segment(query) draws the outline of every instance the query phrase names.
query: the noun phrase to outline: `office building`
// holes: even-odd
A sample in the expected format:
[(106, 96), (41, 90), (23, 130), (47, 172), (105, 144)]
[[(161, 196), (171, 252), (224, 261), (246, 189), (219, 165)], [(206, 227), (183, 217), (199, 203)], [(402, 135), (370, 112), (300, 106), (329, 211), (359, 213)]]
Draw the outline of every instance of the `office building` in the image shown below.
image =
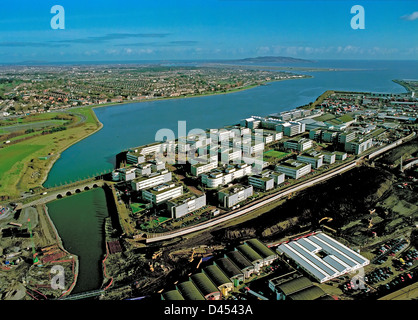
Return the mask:
[(163, 171), (155, 173), (153, 173), (148, 176), (143, 176), (136, 178), (131, 181), (131, 186), (132, 190), (137, 191), (149, 188), (164, 183), (166, 183), (172, 180), (172, 173), (167, 170), (163, 170)]
[(289, 140), (284, 142), (284, 145), (285, 149), (288, 149), (297, 151), (302, 152), (307, 150), (313, 147), (313, 141), (309, 139), (303, 138), (302, 138), (298, 140)]
[(231, 208), (236, 205), (240, 203), (249, 197), (253, 196), (253, 186), (252, 186), (233, 185), (233, 186), (223, 189), (218, 192), (218, 199), (221, 206), (225, 208)]
[(307, 163), (311, 164), (312, 168), (317, 169), (323, 165), (323, 159), (324, 157), (320, 152), (314, 151), (310, 152), (307, 152), (297, 156), (297, 160), (301, 162)]
[(307, 163), (299, 162), (291, 159), (276, 165), (275, 170), (276, 171), (283, 173), (288, 177), (296, 179), (298, 179), (303, 176), (311, 172), (312, 166), (311, 164)]
[(183, 194), (183, 186), (173, 183), (165, 183), (146, 189), (142, 190), (142, 199), (157, 205), (169, 200), (179, 197)]
[(171, 218), (176, 219), (188, 214), (201, 208), (206, 205), (206, 195), (204, 194), (199, 196), (190, 193), (186, 193), (167, 202), (167, 210), (171, 213)]

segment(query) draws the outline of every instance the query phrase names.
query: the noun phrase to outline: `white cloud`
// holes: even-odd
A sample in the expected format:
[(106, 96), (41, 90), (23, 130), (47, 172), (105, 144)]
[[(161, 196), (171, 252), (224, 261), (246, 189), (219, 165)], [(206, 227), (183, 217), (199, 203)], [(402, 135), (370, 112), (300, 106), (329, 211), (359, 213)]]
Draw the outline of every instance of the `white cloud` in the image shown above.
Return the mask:
[(402, 16), (401, 19), (409, 21), (413, 21), (418, 19), (418, 11), (417, 11), (413, 12), (413, 13)]

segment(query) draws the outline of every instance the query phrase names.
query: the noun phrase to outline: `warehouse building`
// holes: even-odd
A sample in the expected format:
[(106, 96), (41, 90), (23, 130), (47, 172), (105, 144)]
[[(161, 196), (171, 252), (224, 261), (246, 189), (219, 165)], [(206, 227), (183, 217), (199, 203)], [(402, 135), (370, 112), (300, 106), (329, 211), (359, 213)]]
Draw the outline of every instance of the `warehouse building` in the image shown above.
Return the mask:
[(175, 301), (185, 300), (183, 296), (182, 296), (178, 290), (170, 290), (172, 291), (168, 291), (162, 294), (161, 297), (162, 300)]
[(225, 256), (225, 257), (230, 259), (239, 269), (244, 275), (245, 279), (246, 278), (252, 277), (251, 276), (254, 271), (254, 266), (243, 254), (238, 251), (229, 251)]
[(189, 280), (181, 283), (176, 286), (181, 295), (183, 296), (185, 300), (205, 300), (204, 296), (202, 294), (192, 281)]
[(170, 212), (171, 218), (176, 219), (188, 214), (205, 206), (206, 204), (206, 195), (204, 194), (198, 196), (191, 193), (186, 193), (181, 196), (168, 201), (167, 204), (167, 210)]
[(227, 297), (229, 293), (233, 290), (234, 286), (233, 282), (229, 279), (221, 269), (216, 265), (211, 265), (209, 266), (208, 266), (203, 269), (203, 273), (207, 275), (212, 281), (216, 286), (221, 293), (222, 297)]
[[(369, 264), (369, 260), (323, 233), (318, 233), (313, 235), (293, 241), (279, 245), (277, 249), (278, 252), (285, 255), (293, 260), (315, 279), (321, 283), (363, 267)], [(323, 257), (322, 259), (319, 254)]]
[(311, 172), (312, 166), (310, 165), (312, 164), (299, 162), (295, 160), (290, 159), (288, 160), (277, 165), (276, 164), (275, 170), (282, 173), (291, 178), (298, 179), (303, 176)]
[(197, 273), (197, 274), (193, 274), (190, 278), (190, 279), (204, 296), (205, 300), (220, 300), (221, 298), (221, 293), (219, 290), (205, 273)]
[(232, 282), (235, 287), (244, 282), (245, 277), (244, 275), (241, 271), (229, 258), (225, 257), (223, 258), (217, 259), (214, 263), (214, 265), (219, 267)]
[(287, 299), (296, 301), (303, 300), (316, 300), (322, 297), (326, 297), (327, 296), (325, 292), (320, 288), (318, 286), (312, 285), (312, 286), (299, 291), (292, 294), (287, 297), (289, 298)]
[(299, 277), (288, 279), (284, 279), (281, 277), (277, 277), (269, 280), (269, 287), (276, 295), (276, 300), (315, 300), (322, 297), (326, 297), (326, 293), (320, 288), (314, 285), (307, 277)]
[(289, 279), (284, 279), (280, 276), (269, 280), (269, 287), (276, 295), (276, 300), (285, 300), (287, 296), (288, 296), (298, 291), (303, 290), (312, 286), (312, 282), (306, 277), (300, 277)]
[(249, 246), (245, 244), (236, 247), (235, 250), (241, 253), (247, 260), (251, 262), (251, 263), (254, 267), (254, 272), (258, 273), (263, 265), (263, 257), (259, 255), (256, 251)]
[(245, 186), (237, 184), (230, 187), (223, 189), (218, 192), (218, 200), (222, 207), (227, 208), (231, 208), (236, 205), (253, 195), (253, 186)]
[(247, 240), (245, 243), (257, 252), (263, 259), (263, 264), (264, 266), (269, 265), (275, 261), (278, 257), (278, 254), (276, 253), (259, 240), (254, 238), (254, 239)]

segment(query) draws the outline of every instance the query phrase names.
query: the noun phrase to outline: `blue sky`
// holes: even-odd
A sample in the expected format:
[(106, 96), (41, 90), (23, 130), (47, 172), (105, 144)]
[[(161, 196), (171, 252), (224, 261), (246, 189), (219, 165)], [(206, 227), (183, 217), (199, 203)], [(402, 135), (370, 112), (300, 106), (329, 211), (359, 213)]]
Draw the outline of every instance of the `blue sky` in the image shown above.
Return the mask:
[[(312, 59), (418, 59), (418, 2), (412, 0), (326, 1), (242, 0), (134, 0), (121, 1), (99, 0), (73, 0), (3, 1), (0, 16), (0, 64), (27, 61), (61, 62), (68, 61), (174, 60), (191, 59), (231, 59), (270, 55)], [(52, 30), (50, 23), (53, 16), (50, 12), (53, 5), (61, 5), (65, 10), (65, 30)], [(365, 29), (351, 29), (350, 22), (353, 16), (350, 10), (353, 5), (362, 5), (365, 11)]]

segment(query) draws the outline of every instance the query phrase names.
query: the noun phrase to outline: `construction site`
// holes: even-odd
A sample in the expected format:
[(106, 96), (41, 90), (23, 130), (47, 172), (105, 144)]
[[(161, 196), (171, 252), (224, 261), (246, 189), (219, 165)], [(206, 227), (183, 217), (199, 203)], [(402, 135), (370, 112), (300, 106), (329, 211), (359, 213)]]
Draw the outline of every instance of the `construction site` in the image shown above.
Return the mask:
[[(65, 250), (52, 223), (49, 219), (44, 205), (19, 209), (19, 203), (13, 208), (8, 208), (8, 214), (4, 213), (0, 217), (1, 236), (0, 241), (0, 300), (36, 300), (57, 299), (68, 295), (75, 285), (78, 271), (78, 257)], [(65, 281), (58, 280), (65, 279)]]

